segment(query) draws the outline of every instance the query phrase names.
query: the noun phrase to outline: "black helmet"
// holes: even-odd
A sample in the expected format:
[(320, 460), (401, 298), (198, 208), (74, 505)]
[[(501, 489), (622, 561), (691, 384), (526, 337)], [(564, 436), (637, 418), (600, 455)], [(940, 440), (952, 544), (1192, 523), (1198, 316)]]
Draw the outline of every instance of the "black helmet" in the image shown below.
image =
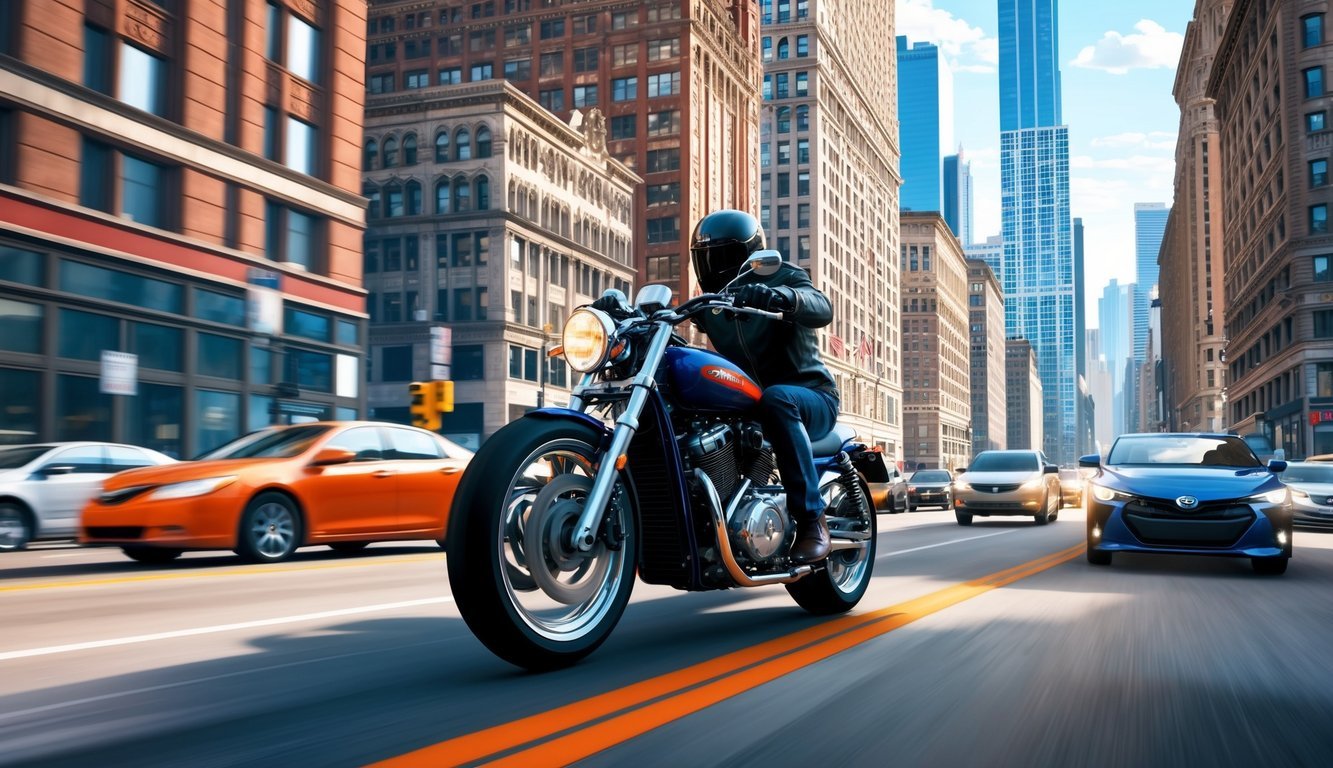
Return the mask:
[(719, 291), (736, 277), (742, 265), (752, 253), (765, 248), (765, 237), (761, 226), (754, 216), (739, 210), (723, 209), (708, 214), (697, 223), (692, 236), (690, 247), (694, 272), (704, 292), (713, 293)]

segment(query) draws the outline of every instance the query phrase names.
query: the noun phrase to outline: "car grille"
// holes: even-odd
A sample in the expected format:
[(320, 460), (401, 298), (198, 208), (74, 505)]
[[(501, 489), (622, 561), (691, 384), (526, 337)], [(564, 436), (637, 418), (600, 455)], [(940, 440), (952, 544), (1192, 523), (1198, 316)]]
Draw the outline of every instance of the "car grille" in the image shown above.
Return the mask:
[(965, 507), (969, 510), (1022, 510), (1022, 503), (1018, 501), (999, 502), (995, 501), (982, 501), (968, 500)]
[(99, 503), (103, 505), (110, 506), (119, 504), (134, 498), (151, 489), (154, 486), (135, 486), (104, 492), (98, 498)]
[(1016, 491), (1020, 486), (1020, 484), (974, 484), (971, 488), (975, 491), (985, 493), (1006, 493)]
[(142, 539), (144, 528), (137, 526), (93, 526), (86, 528), (87, 537), (91, 539), (126, 540), (133, 540)]
[(1257, 518), (1249, 506), (1231, 503), (1205, 504), (1194, 510), (1182, 510), (1171, 503), (1145, 499), (1135, 499), (1124, 506), (1123, 515), (1126, 525), (1136, 537), (1146, 544), (1215, 547), (1225, 547), (1235, 544)]

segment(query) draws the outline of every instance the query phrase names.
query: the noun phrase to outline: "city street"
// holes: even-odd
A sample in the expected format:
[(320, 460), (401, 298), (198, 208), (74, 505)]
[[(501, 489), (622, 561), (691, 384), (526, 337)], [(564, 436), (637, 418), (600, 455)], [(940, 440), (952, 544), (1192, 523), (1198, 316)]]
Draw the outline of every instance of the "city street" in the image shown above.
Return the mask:
[(692, 594), (639, 584), (618, 629), (600, 650), (571, 670), (528, 675), (496, 659), (472, 637), (451, 601), (442, 552), (433, 543), (377, 545), (355, 558), (312, 547), (281, 566), (246, 566), (229, 555), (200, 553), (163, 568), (135, 565), (116, 551), (46, 545), (0, 558), (0, 765), (135, 766), (355, 766), (406, 756), (401, 764), (747, 765), (1294, 765), (1325, 764), (1333, 751), (1329, 585), (1333, 580), (1333, 534), (1299, 531), (1290, 571), (1279, 578), (1255, 576), (1247, 561), (1121, 555), (1110, 568), (1092, 567), (1083, 559), (1083, 513), (1068, 508), (1048, 527), (1003, 517), (960, 528), (946, 511), (880, 516), (879, 554), (872, 588), (853, 615), (829, 619), (808, 616), (780, 588)]

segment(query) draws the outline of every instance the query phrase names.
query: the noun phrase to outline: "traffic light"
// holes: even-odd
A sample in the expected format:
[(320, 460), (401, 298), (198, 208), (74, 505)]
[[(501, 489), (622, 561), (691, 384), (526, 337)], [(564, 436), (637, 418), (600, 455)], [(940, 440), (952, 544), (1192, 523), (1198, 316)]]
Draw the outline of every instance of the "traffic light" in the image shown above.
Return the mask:
[(414, 426), (433, 431), (438, 431), (442, 423), (437, 396), (436, 382), (413, 382), (409, 385), (410, 407)]
[(434, 386), (434, 396), (436, 407), (440, 413), (451, 412), (454, 410), (454, 382), (451, 380), (437, 380), (430, 383)]

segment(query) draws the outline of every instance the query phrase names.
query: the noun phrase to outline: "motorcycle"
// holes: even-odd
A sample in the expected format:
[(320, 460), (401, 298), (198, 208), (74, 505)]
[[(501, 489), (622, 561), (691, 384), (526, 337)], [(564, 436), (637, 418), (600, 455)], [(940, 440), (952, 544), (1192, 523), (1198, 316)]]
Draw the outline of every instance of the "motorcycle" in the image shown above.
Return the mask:
[[(562, 354), (581, 377), (567, 408), (537, 408), (498, 431), (477, 452), (457, 487), (447, 533), (448, 573), (456, 603), (469, 628), (494, 654), (518, 666), (537, 671), (568, 666), (594, 651), (609, 636), (627, 605), (635, 579), (691, 591), (783, 584), (799, 606), (819, 616), (851, 610), (869, 585), (876, 548), (876, 519), (867, 482), (887, 482), (888, 473), (880, 454), (853, 440), (853, 431), (841, 425), (812, 443), (832, 540), (831, 554), (818, 564), (793, 564), (787, 553), (795, 533), (770, 446), (753, 414), (762, 390), (748, 375), (720, 355), (688, 345), (675, 328), (706, 311), (782, 319), (781, 313), (735, 306), (728, 290), (697, 296), (672, 309), (670, 287), (650, 284), (640, 290), (633, 305), (611, 290), (621, 310), (610, 313), (586, 306), (573, 312), (552, 355)], [(757, 251), (740, 272), (770, 275), (782, 266), (778, 251)]]

